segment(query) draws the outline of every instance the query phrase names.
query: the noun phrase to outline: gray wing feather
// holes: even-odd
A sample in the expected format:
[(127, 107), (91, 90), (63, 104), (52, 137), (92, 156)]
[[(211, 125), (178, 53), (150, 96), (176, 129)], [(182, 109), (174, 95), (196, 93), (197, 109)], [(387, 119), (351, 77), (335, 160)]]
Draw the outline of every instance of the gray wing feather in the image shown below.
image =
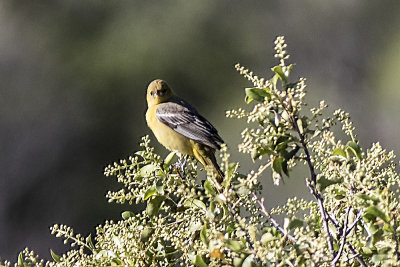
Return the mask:
[(223, 139), (219, 136), (217, 131), (210, 122), (209, 122), (196, 111), (197, 110), (183, 100), (176, 97), (170, 102), (159, 104), (156, 111), (157, 118), (163, 123), (182, 135), (195, 141), (208, 146), (214, 149), (219, 149), (220, 147), (219, 143), (223, 143)]

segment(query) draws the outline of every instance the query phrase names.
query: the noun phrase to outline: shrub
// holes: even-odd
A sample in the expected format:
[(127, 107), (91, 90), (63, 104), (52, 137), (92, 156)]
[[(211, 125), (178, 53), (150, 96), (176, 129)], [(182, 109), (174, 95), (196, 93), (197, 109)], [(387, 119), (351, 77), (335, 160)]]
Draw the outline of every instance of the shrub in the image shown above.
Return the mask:
[[(317, 107), (309, 109), (304, 101), (306, 94), (306, 80), (302, 78), (296, 81), (290, 80), (290, 72), (294, 65), (286, 63), (289, 57), (283, 36), (275, 40), (275, 49), (279, 64), (272, 68), (272, 79), (259, 78), (239, 64), (235, 67), (253, 86), (245, 89), (245, 101), (251, 110), (242, 109), (227, 111), (227, 117), (247, 120), (248, 127), (242, 131), (242, 141), (238, 150), (247, 154), (260, 166), (246, 174), (240, 173), (239, 164), (230, 160), (226, 146), (221, 149), (222, 168), (226, 175), (222, 185), (217, 184), (213, 173), (208, 173), (205, 182), (197, 178), (198, 167), (196, 160), (190, 160), (183, 167), (173, 163), (176, 154), (172, 153), (163, 159), (155, 153), (148, 136), (142, 138), (141, 149), (129, 158), (108, 166), (105, 170), (105, 175), (115, 177), (122, 186), (121, 190), (106, 194), (110, 202), (135, 204), (144, 203), (147, 207), (141, 212), (124, 211), (121, 221), (108, 221), (97, 227), (94, 239), (75, 234), (72, 228), (62, 225), (54, 225), (51, 229), (52, 233), (70, 243), (72, 249), (60, 257), (51, 251), (53, 261), (47, 263), (27, 249), (19, 255), (18, 266), (172, 266), (179, 265), (214, 266), (326, 266), (330, 265), (361, 266), (400, 266), (398, 219), (400, 206), (398, 197), (399, 179), (394, 160), (394, 152), (388, 152), (377, 143), (364, 150), (360, 146), (348, 113), (341, 110), (334, 111), (332, 116), (326, 116), (327, 105), (322, 100)], [(308, 178), (296, 177), (291, 179), (303, 179), (313, 197), (313, 201), (306, 201), (298, 197), (288, 198), (284, 205), (267, 211), (262, 195), (261, 179), (266, 179), (265, 170), (271, 169), (274, 183), (278, 186), (283, 179), (290, 175), (298, 164), (304, 164), (308, 171)], [(284, 218), (282, 225), (275, 219), (278, 215)]]

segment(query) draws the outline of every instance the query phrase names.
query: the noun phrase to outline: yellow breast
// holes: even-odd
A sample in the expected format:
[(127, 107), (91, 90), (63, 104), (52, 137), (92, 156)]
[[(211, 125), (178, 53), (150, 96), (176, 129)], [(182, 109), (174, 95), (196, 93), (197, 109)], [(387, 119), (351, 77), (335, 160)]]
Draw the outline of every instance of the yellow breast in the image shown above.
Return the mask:
[(168, 126), (160, 122), (156, 116), (157, 105), (152, 105), (154, 106), (149, 107), (146, 113), (146, 117), (147, 123), (150, 128), (153, 132), (158, 141), (164, 146), (170, 150), (193, 156), (193, 142), (188, 138), (178, 133)]

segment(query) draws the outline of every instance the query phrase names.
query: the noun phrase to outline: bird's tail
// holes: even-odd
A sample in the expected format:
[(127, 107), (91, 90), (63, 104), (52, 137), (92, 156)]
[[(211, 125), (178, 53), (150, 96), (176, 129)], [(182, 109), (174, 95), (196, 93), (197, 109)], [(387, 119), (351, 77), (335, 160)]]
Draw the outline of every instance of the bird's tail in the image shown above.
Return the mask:
[(223, 183), (224, 178), (224, 174), (221, 170), (217, 162), (214, 154), (214, 150), (211, 149), (207, 147), (202, 147), (199, 149), (194, 149), (194, 154), (195, 156), (204, 166), (206, 168), (208, 167), (213, 169), (213, 170), (216, 174), (216, 179), (219, 184)]

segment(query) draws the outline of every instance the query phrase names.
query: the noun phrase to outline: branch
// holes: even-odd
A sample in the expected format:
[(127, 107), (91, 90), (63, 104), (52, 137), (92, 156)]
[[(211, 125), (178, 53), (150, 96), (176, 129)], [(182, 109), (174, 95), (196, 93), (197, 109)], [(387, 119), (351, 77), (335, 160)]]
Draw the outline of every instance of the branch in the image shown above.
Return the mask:
[(307, 177), (306, 182), (306, 186), (310, 189), (310, 193), (316, 198), (323, 220), (324, 229), (327, 234), (327, 239), (328, 247), (330, 251), (335, 258), (336, 254), (333, 248), (333, 243), (332, 236), (329, 229), (329, 217), (331, 216), (328, 216), (325, 208), (323, 203), (323, 199), (321, 195), (316, 191), (315, 187), (311, 183), (311, 182)]
[(344, 246), (346, 243), (347, 234), (348, 220), (351, 208), (349, 206), (346, 211), (346, 215), (343, 228), (343, 232), (342, 237), (343, 239), (338, 252), (335, 257), (332, 261), (331, 264), (332, 266), (336, 266), (336, 264), (339, 260), (343, 252)]
[(296, 239), (291, 235), (281, 226), (279, 224), (270, 214), (266, 209), (264, 205), (264, 198), (260, 199), (259, 200), (257, 196), (253, 191), (253, 196), (256, 200), (260, 207), (262, 211), (262, 212), (273, 225), (276, 228), (285, 236), (287, 236), (289, 240), (290, 240), (294, 243), (296, 243)]
[(352, 224), (347, 230), (346, 235), (349, 235), (353, 228), (354, 228), (361, 218), (363, 212), (362, 208), (358, 213)]
[(362, 257), (360, 257), (360, 256), (354, 248), (350, 243), (347, 243), (347, 245), (351, 251), (354, 255), (354, 256), (360, 264), (361, 265), (364, 267), (367, 267), (367, 265), (364, 261)]

